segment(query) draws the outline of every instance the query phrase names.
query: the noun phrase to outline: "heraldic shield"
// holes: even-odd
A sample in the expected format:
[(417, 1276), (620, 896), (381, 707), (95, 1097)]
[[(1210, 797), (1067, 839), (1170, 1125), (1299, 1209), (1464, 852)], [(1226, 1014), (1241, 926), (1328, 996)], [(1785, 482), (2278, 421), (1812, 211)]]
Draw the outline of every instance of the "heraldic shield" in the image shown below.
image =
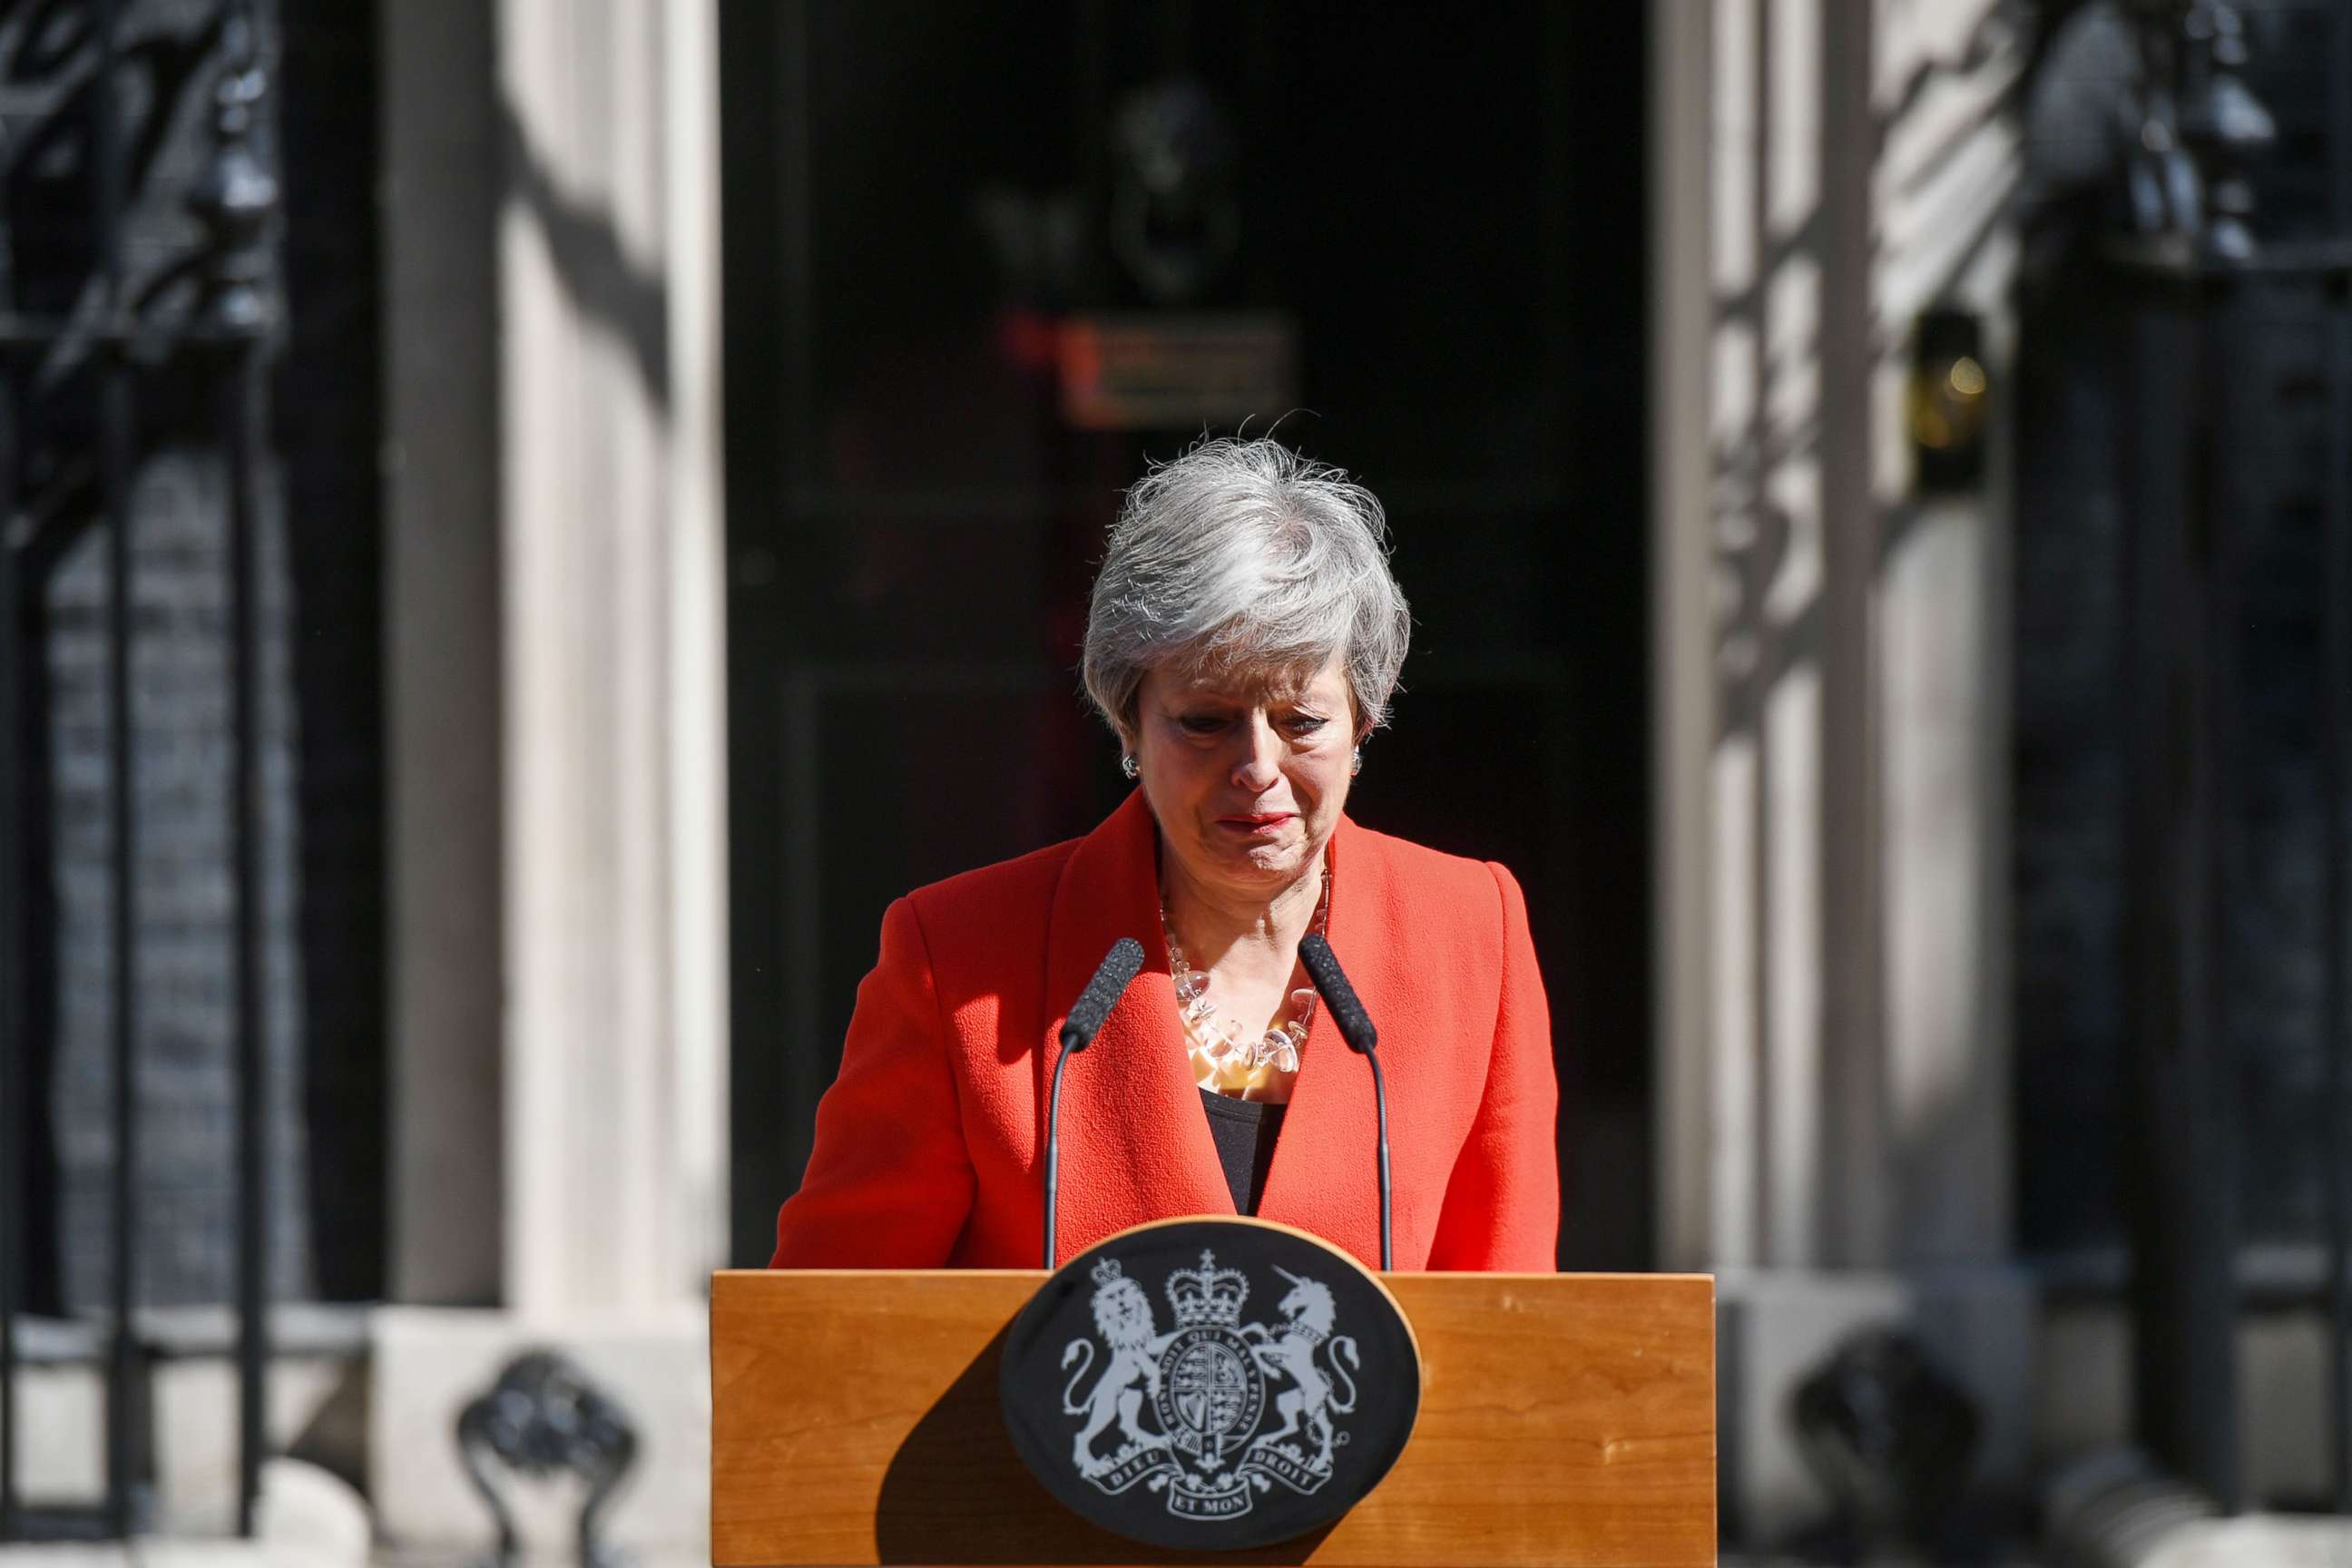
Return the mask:
[(1055, 1272), (1010, 1326), (1000, 1372), (1002, 1405), (1013, 1448), (1047, 1490), (1082, 1517), (1136, 1542), (1183, 1549), (1249, 1548), (1293, 1539), (1335, 1521), (1381, 1481), (1404, 1447), (1417, 1414), (1423, 1379), (1418, 1351), (1404, 1316), (1383, 1284), (1351, 1257), (1294, 1227), (1246, 1218), (1159, 1221), (1109, 1237)]

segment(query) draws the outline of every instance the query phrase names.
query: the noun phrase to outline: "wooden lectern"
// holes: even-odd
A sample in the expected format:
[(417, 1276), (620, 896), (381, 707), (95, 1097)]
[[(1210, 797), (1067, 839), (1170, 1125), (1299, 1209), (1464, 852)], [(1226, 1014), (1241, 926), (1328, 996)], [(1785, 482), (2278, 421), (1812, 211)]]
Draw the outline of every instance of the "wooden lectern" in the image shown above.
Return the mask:
[(712, 1289), (712, 1562), (722, 1568), (794, 1564), (1116, 1564), (1179, 1562), (1690, 1568), (1717, 1562), (1714, 1285), (1707, 1276), (1392, 1274), (1381, 1277), (1406, 1314), (1421, 1350), (1425, 1377), (1418, 1422), (1402, 1457), (1378, 1487), (1334, 1526), (1277, 1546), (1242, 1552), (1184, 1553), (1141, 1546), (1084, 1521), (1055, 1501), (1016, 1458), (999, 1411), (998, 1361), (1007, 1327), (1048, 1277), (1041, 1271), (721, 1271)]

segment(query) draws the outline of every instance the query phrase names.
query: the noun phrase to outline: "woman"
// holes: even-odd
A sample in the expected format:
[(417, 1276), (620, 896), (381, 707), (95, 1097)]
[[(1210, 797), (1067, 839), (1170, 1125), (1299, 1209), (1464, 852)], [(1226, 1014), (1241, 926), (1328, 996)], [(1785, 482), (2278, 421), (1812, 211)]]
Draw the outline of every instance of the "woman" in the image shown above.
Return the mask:
[(1316, 1003), (1297, 955), (1303, 936), (1322, 928), (1379, 1029), (1391, 1114), (1394, 1256), (1398, 1268), (1549, 1271), (1557, 1228), (1556, 1096), (1547, 1007), (1518, 886), (1502, 867), (1454, 858), (1358, 826), (1342, 813), (1364, 741), (1382, 721), (1406, 651), (1410, 616), (1387, 566), (1386, 521), (1369, 491), (1269, 440), (1212, 440), (1152, 472), (1128, 495), (1094, 591), (1083, 666), (1087, 691), (1118, 736), (1135, 794), (1087, 837), (913, 891), (885, 913), (877, 965), (861, 985), (838, 1079), (822, 1100), (807, 1176), (779, 1215), (775, 1267), (1034, 1267), (1038, 1263), (1046, 1104), (1063, 1016), (1112, 943), (1133, 936), (1147, 963), (1067, 1075), (1061, 1122), (1059, 1251), (1066, 1259), (1119, 1229), (1158, 1217), (1252, 1212), (1311, 1231), (1377, 1268), (1379, 1232), (1371, 1076)]

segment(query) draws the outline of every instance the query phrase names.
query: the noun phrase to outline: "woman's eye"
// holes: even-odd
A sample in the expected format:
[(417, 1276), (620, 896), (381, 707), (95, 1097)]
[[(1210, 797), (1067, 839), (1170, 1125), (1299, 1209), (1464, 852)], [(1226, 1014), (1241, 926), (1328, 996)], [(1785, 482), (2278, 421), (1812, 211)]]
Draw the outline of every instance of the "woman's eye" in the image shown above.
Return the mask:
[(1203, 735), (1215, 733), (1224, 727), (1225, 721), (1221, 717), (1211, 715), (1186, 715), (1179, 720), (1181, 727), (1190, 733)]
[(1297, 714), (1286, 721), (1286, 726), (1292, 734), (1302, 736), (1312, 734), (1325, 727), (1327, 721), (1319, 716), (1308, 714)]

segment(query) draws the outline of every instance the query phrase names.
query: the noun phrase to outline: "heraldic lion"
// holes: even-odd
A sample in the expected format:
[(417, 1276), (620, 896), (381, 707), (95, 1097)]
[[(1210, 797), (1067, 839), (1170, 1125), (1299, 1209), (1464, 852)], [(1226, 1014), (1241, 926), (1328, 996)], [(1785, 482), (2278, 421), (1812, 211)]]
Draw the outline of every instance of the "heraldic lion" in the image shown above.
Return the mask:
[(1168, 1448), (1169, 1438), (1144, 1431), (1138, 1421), (1145, 1392), (1158, 1393), (1160, 1356), (1173, 1335), (1158, 1335), (1150, 1301), (1139, 1283), (1124, 1275), (1116, 1260), (1107, 1260), (1093, 1272), (1098, 1286), (1091, 1303), (1097, 1329), (1111, 1350), (1111, 1360), (1083, 1401), (1075, 1393), (1095, 1361), (1095, 1347), (1091, 1340), (1071, 1340), (1060, 1362), (1065, 1370), (1076, 1366), (1065, 1390), (1064, 1414), (1089, 1417), (1075, 1441), (1073, 1462), (1087, 1477), (1099, 1475), (1118, 1460), (1096, 1458), (1093, 1449), (1095, 1442), (1115, 1419), (1129, 1445), (1118, 1458), (1146, 1447)]

